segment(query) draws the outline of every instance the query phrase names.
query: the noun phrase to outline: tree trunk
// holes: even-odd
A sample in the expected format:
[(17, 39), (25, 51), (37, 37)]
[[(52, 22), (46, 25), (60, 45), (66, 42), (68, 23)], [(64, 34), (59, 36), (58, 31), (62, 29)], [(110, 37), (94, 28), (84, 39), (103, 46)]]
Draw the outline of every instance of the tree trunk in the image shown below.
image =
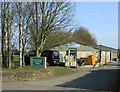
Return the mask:
[(9, 1), (7, 5), (8, 11), (7, 24), (7, 34), (8, 46), (8, 65), (10, 69), (11, 67), (11, 59), (10, 46), (10, 39), (9, 26)]
[(39, 45), (40, 50), (39, 48), (40, 52), (39, 53), (40, 57), (42, 52), (43, 52), (45, 43), (46, 43), (47, 37), (43, 37), (46, 35), (43, 35), (40, 46)]
[[(39, 32), (38, 25), (38, 4), (39, 3), (35, 2), (36, 12), (36, 28), (37, 32), (36, 37), (37, 35), (37, 42), (38, 40), (38, 30)], [(36, 57), (40, 57), (39, 52), (40, 49), (37, 45), (36, 50)]]
[(23, 66), (25, 66), (25, 57), (24, 59), (25, 55), (25, 44), (23, 44), (22, 54), (22, 58)]
[[(5, 48), (6, 50), (5, 45), (5, 34), (6, 36), (5, 27), (5, 21), (6, 9), (5, 10), (6, 6), (5, 8), (6, 2), (4, 2), (4, 10), (3, 8), (3, 4), (2, 2), (1, 9), (1, 22), (2, 26), (1, 24), (2, 28), (1, 27), (2, 31), (2, 63), (3, 67), (7, 67), (7, 61), (6, 63), (7, 58), (6, 60)], [(4, 12), (4, 17), (2, 13), (2, 12)]]
[(20, 13), (19, 18), (19, 32), (20, 30), (19, 37), (19, 51), (20, 55), (19, 59), (20, 63), (20, 67), (22, 67), (22, 20), (21, 11), (22, 3), (20, 1), (19, 6), (20, 10), (19, 13), (20, 11), (19, 15)]
[(40, 51), (39, 53), (40, 49), (39, 47), (36, 47), (36, 57), (40, 57)]
[[(43, 50), (44, 45), (46, 41), (45, 39), (47, 38), (45, 38), (44, 27), (45, 25), (44, 24), (45, 20), (44, 22), (45, 18), (45, 10), (44, 12), (45, 6), (45, 2), (42, 2), (42, 9), (43, 7), (42, 12), (42, 32), (44, 33), (41, 33), (41, 39), (42, 37), (41, 42), (41, 44), (37, 46), (36, 56), (38, 57), (39, 55), (40, 57)], [(38, 26), (38, 10), (37, 12), (38, 8), (37, 3), (36, 1), (36, 20), (37, 28), (36, 26), (37, 33), (39, 31)]]
[(42, 32), (42, 38), (40, 46), (40, 57), (42, 52), (43, 52), (43, 48), (46, 41), (45, 32), (44, 34), (45, 23), (44, 25), (45, 19), (45, 2), (42, 2), (42, 9), (43, 7), (42, 12), (42, 30), (43, 34)]
[(41, 57), (41, 54), (43, 51), (44, 46), (46, 41), (42, 42), (40, 46), (40, 50), (39, 54)]

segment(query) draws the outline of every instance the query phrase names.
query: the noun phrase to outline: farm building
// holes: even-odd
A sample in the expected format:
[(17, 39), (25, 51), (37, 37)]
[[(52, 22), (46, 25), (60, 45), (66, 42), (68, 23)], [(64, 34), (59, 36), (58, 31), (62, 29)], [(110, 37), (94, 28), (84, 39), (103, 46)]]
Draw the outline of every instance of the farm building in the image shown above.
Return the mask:
[[(95, 53), (96, 53), (96, 60), (97, 62), (97, 57), (99, 57), (100, 61), (99, 61), (102, 65), (108, 63), (116, 58), (117, 58), (117, 49), (115, 49), (101, 45), (99, 45), (95, 47), (93, 47), (81, 44), (75, 42), (71, 42), (73, 43), (70, 43), (62, 45), (52, 48), (52, 50), (58, 50), (63, 56), (64, 58), (65, 54), (66, 54), (71, 51), (72, 52), (68, 55), (74, 55), (78, 58), (80, 58), (80, 56), (84, 53), (88, 54)], [(63, 57), (63, 61), (66, 61), (64, 59)]]
[(100, 57), (101, 64), (105, 64), (110, 62), (111, 61), (116, 61), (118, 57), (118, 50), (113, 48), (101, 45), (99, 45), (94, 48), (99, 49)]
[[(57, 50), (61, 53), (59, 54), (62, 54), (64, 57), (66, 53), (71, 51), (70, 55), (74, 55), (74, 53), (76, 57), (79, 58), (80, 58), (80, 56), (84, 53), (89, 54), (95, 52), (93, 53), (98, 53), (99, 51), (99, 50), (89, 46), (77, 43), (73, 42), (71, 43), (70, 43), (58, 46), (54, 48), (51, 49), (53, 50)], [(63, 61), (65, 61), (64, 58)], [(75, 52), (76, 52), (76, 53), (75, 54)]]

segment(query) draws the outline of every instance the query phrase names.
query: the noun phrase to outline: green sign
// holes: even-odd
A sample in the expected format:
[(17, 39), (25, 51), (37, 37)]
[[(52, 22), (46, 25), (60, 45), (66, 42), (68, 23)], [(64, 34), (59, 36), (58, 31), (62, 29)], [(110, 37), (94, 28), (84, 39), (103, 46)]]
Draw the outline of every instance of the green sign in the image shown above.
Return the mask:
[(38, 65), (42, 66), (43, 64), (43, 58), (32, 58), (32, 65)]

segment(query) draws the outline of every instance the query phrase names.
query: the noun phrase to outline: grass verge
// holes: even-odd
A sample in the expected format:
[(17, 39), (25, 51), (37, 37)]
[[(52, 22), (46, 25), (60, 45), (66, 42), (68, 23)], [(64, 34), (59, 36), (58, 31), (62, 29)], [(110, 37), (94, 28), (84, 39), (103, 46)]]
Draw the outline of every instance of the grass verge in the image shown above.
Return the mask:
[(77, 69), (72, 68), (68, 68), (60, 66), (50, 66), (46, 68), (48, 69), (42, 69), (39, 67), (23, 66), (25, 67), (21, 68), (17, 66), (18, 67), (11, 68), (13, 69), (4, 68), (2, 69), (3, 77), (2, 75), (3, 79), (2, 81), (22, 81), (19, 79), (28, 80), (38, 80), (46, 78), (55, 77), (62, 76), (70, 73), (73, 72), (77, 71)]
[(56, 66), (50, 66), (49, 68), (48, 66), (49, 72), (50, 70), (53, 74), (53, 77), (64, 75), (69, 73), (77, 71), (77, 69), (73, 68), (64, 67)]

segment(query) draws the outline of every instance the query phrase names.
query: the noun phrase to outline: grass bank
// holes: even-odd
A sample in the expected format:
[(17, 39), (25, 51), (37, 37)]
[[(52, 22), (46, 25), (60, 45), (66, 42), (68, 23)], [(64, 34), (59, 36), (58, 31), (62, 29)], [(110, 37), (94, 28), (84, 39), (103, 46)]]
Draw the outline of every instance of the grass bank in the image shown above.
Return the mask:
[(12, 69), (4, 68), (2, 70), (2, 81), (23, 81), (34, 80), (38, 80), (46, 78), (55, 77), (61, 76), (77, 71), (76, 69), (72, 68), (68, 68), (60, 66), (50, 66), (46, 68), (48, 69), (42, 69), (39, 67), (23, 66), (25, 67), (21, 68), (17, 66), (18, 67), (13, 67)]

